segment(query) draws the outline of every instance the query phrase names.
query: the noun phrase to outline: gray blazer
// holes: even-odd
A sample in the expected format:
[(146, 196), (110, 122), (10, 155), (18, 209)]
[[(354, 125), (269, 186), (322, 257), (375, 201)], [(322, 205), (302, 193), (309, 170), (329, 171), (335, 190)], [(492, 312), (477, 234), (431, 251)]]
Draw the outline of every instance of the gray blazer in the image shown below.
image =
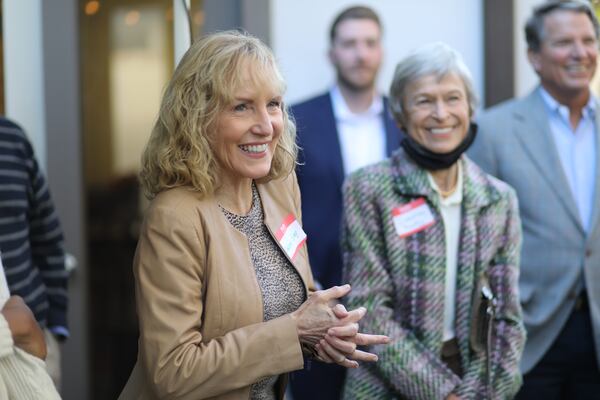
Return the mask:
[(594, 206), (589, 234), (585, 232), (581, 224), (575, 200), (572, 195), (552, 137), (543, 102), (537, 89), (524, 98), (505, 102), (484, 112), (479, 119), (479, 135), (469, 152), (471, 158), (486, 171), (511, 185), (517, 193), (523, 230), (523, 240), (519, 286), (527, 337), (521, 368), (523, 374), (531, 370), (547, 351), (565, 324), (573, 308), (577, 296), (585, 284), (589, 299), (597, 357), (600, 361), (600, 138), (598, 132), (600, 121), (600, 106), (596, 112), (596, 152), (597, 156)]

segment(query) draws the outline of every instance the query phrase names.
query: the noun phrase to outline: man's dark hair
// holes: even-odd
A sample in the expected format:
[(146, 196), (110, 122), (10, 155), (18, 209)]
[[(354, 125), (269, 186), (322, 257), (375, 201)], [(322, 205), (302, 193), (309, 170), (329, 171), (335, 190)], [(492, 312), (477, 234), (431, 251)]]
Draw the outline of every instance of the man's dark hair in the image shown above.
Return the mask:
[(590, 19), (593, 25), (596, 39), (599, 39), (600, 29), (598, 20), (593, 9), (587, 1), (583, 0), (551, 0), (535, 8), (532, 15), (528, 20), (525, 26), (525, 33), (528, 49), (535, 52), (539, 52), (544, 36), (544, 21), (546, 16), (551, 13), (558, 10), (565, 11), (569, 11), (586, 14)]
[(339, 14), (337, 16), (333, 22), (330, 29), (330, 43), (333, 43), (336, 36), (336, 32), (338, 25), (342, 22), (346, 20), (357, 19), (366, 19), (374, 21), (379, 27), (382, 31), (382, 27), (380, 19), (373, 9), (365, 6), (354, 6), (344, 10)]

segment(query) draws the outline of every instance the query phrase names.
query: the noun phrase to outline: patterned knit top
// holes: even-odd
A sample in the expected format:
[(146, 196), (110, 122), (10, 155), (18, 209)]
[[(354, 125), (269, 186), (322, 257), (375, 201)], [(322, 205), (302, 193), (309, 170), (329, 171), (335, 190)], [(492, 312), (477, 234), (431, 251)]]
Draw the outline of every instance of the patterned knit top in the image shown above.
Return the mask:
[[(241, 216), (233, 213), (220, 206), (222, 211), (232, 226), (245, 235), (248, 240), (251, 258), (256, 272), (257, 279), (263, 298), (263, 304), (264, 322), (295, 311), (306, 300), (306, 292), (301, 277), (279, 247), (264, 224), (264, 216), (259, 195), (255, 185), (252, 185), (252, 204), (250, 212), (246, 215)], [(251, 400), (258, 400), (275, 399), (275, 386), (278, 376), (265, 377), (251, 386)]]

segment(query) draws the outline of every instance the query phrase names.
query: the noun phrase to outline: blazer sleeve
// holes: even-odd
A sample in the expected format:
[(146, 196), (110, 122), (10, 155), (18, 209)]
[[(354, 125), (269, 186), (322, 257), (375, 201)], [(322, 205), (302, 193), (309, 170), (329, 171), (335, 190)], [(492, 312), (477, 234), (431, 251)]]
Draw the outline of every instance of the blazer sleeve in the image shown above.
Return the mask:
[(174, 204), (165, 204), (149, 209), (140, 237), (134, 265), (140, 332), (140, 361), (152, 391), (157, 398), (187, 400), (208, 398), (250, 385), (262, 378), (302, 368), (303, 359), (295, 324), (289, 315), (239, 328), (208, 341), (204, 339), (202, 333), (204, 284), (207, 280), (206, 249), (205, 237), (199, 223), (194, 222), (199, 216), (186, 215)]
[(391, 344), (374, 346), (371, 350), (379, 355), (379, 361), (371, 366), (384, 381), (388, 384), (394, 395), (414, 399), (444, 399), (460, 383), (460, 379), (442, 362), (438, 354), (434, 354), (419, 341), (411, 331), (406, 329), (394, 319), (395, 291), (391, 269), (386, 257), (386, 250), (382, 223), (378, 208), (372, 199), (373, 195), (366, 179), (356, 179), (360, 175), (353, 175), (344, 186), (344, 210), (342, 244), (346, 278), (353, 288), (347, 299), (349, 308), (364, 306), (369, 310), (361, 322), (362, 329), (367, 332), (374, 332), (387, 335), (391, 338)]
[[(519, 268), (519, 260), (521, 245), (521, 225), (516, 194), (512, 189), (507, 191), (501, 205), (496, 207), (496, 212), (500, 215), (506, 215), (504, 230), (500, 236), (501, 243), (487, 270), (491, 288), (497, 300), (496, 313), (493, 322), (491, 357), (492, 399), (508, 399), (513, 397), (517, 392), (522, 382), (519, 364), (525, 341), (525, 332), (518, 290)], [(487, 382), (487, 362), (484, 354), (478, 354), (471, 363), (471, 367), (466, 371), (463, 380), (456, 393), (463, 399), (479, 398), (485, 394), (485, 382)]]

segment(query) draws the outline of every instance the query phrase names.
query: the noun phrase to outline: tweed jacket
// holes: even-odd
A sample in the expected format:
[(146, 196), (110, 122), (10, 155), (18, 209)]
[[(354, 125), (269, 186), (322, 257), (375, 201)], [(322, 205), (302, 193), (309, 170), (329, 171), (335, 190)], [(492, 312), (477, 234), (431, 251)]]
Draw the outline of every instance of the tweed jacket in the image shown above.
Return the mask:
[[(285, 373), (303, 367), (303, 356), (295, 324), (289, 314), (263, 323), (262, 295), (256, 277), (246, 237), (229, 223), (213, 197), (203, 198), (185, 186), (161, 192), (152, 202), (146, 214), (134, 262), (136, 297), (140, 331), (138, 360), (120, 399), (170, 399), (187, 400), (210, 399), (249, 399), (251, 385), (266, 376), (281, 375), (278, 398), (282, 399), (285, 388)], [(296, 178), (293, 172), (288, 178), (257, 184), (268, 230), (274, 237), (281, 223), (291, 212), (301, 222), (299, 193)], [(314, 288), (305, 244), (291, 261), (305, 284), (307, 294)]]
[[(351, 307), (366, 306), (368, 311), (361, 328), (366, 331), (386, 334), (392, 338), (392, 344), (371, 349), (379, 354), (379, 362), (349, 372), (344, 395), (345, 399), (444, 399), (451, 393), (459, 395), (462, 400), (487, 398), (487, 360), (485, 352), (476, 353), (470, 345), (470, 329), (472, 318), (472, 303), (477, 282), (486, 273), (498, 303), (493, 325), (491, 360), (493, 398), (502, 399), (512, 398), (522, 382), (518, 367), (525, 337), (518, 295), (518, 266), (521, 241), (520, 221), (515, 193), (509, 186), (484, 173), (464, 155), (461, 159), (463, 163), (463, 195), (457, 273), (455, 334), (458, 341), (464, 375), (461, 380), (441, 360), (443, 325), (446, 257), (444, 228), (437, 196), (429, 184), (426, 173), (407, 157), (403, 149), (398, 149), (390, 159), (358, 171), (349, 178), (344, 186), (344, 220), (342, 244), (346, 279), (354, 287), (347, 300)], [(423, 197), (436, 222), (425, 229), (403, 238), (396, 233), (392, 218), (392, 209)]]

